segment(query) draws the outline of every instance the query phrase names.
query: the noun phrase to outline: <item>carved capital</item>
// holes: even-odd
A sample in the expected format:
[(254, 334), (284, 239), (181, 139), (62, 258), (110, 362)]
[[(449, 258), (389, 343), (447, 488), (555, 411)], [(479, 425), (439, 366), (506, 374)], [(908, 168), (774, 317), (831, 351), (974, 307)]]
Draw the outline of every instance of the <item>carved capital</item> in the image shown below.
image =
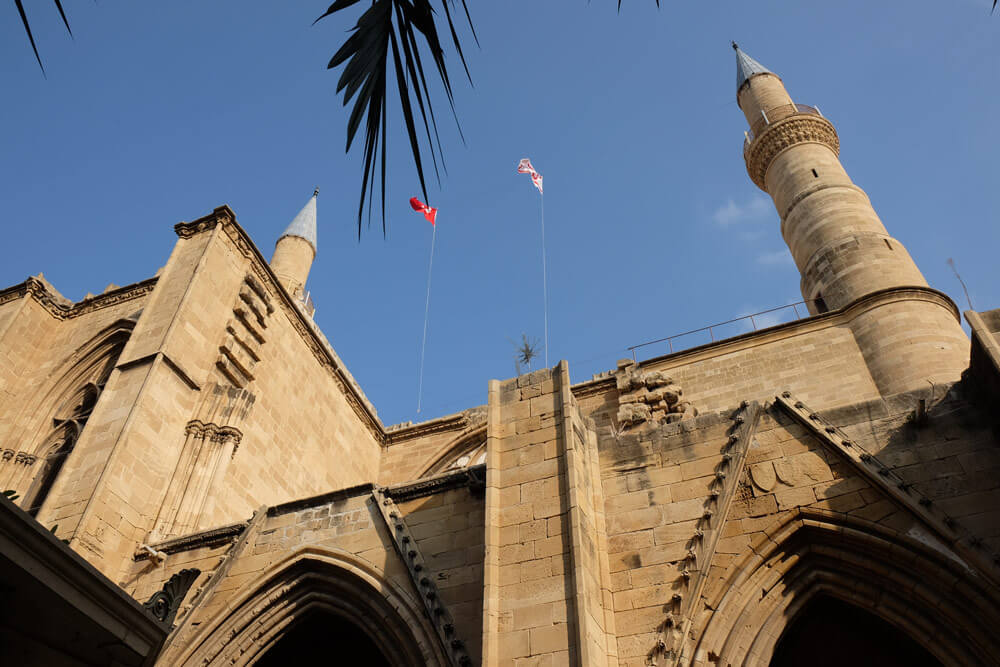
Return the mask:
[(220, 444), (225, 445), (231, 442), (234, 443), (234, 447), (238, 445), (242, 438), (242, 434), (238, 429), (226, 426), (228, 427), (218, 427), (212, 434), (212, 441)]
[(775, 157), (786, 148), (801, 143), (824, 143), (839, 156), (839, 138), (833, 125), (823, 117), (803, 114), (787, 117), (770, 125), (765, 131), (748, 145), (744, 155), (749, 176), (757, 186), (766, 191), (765, 182), (766, 171)]

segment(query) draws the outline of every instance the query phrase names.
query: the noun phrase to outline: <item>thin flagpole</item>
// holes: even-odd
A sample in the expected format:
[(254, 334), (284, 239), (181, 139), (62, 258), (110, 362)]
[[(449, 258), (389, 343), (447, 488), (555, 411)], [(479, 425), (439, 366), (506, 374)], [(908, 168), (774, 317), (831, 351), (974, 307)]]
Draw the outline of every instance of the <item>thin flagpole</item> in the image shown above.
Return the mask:
[(545, 364), (548, 368), (548, 337), (547, 314), (547, 277), (546, 262), (544, 212), (544, 195), (540, 192), (541, 210), (542, 258), (543, 278), (543, 302), (544, 324), (544, 336)]
[(423, 329), (423, 335), (420, 359), (420, 365), (418, 385), (418, 400), (417, 413), (421, 413), (422, 395), (422, 385), (424, 365), (424, 361), (428, 323), (429, 307), (431, 288), (431, 279), (433, 264), (434, 250), (436, 235), (436, 224), (433, 224), (432, 238), (428, 276), (425, 310), (425, 317)]

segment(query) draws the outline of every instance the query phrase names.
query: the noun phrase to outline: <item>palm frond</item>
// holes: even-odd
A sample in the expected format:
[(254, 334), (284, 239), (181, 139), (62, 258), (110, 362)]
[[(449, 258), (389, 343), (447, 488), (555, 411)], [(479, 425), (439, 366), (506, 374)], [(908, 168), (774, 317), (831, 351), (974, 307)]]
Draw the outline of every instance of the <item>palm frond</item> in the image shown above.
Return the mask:
[[(39, 52), (23, 4), (23, 0), (13, 0), (18, 11), (35, 56), (44, 76), (45, 76), (45, 70), (41, 60)], [(73, 34), (64, 10), (60, 0), (53, 0), (53, 1), (71, 38)]]
[[(453, 92), (431, 0), (371, 0), (371, 4), (359, 17), (349, 36), (328, 63), (328, 70), (344, 65), (336, 90), (342, 94), (345, 107), (353, 100), (353, 107), (348, 120), (346, 150), (350, 151), (362, 119), (366, 118), (363, 176), (358, 211), (358, 235), (361, 236), (366, 205), (370, 221), (376, 181), (380, 183), (382, 227), (386, 234), (385, 178), (387, 149), (386, 141), (388, 84), (391, 75), (394, 79), (411, 152), (424, 200), (428, 201), (424, 163), (424, 156), (429, 153), (435, 175), (440, 183), (439, 166), (445, 168), (436, 118), (423, 64), (421, 49), (429, 53), (456, 121)], [(470, 80), (469, 70), (449, 4), (452, 0), (439, 0), (456, 51)], [(314, 23), (354, 6), (360, 0), (336, 0)], [(472, 21), (465, 0), (460, 0), (471, 29)], [(417, 114), (425, 132), (418, 132)]]

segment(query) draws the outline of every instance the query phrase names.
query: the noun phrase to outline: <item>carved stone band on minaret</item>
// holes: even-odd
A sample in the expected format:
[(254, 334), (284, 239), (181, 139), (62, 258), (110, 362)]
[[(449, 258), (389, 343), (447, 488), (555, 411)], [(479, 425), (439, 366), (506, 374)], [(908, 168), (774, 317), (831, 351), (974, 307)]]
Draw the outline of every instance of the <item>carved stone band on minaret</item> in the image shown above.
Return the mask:
[(765, 177), (768, 168), (775, 157), (782, 151), (791, 146), (802, 143), (821, 143), (826, 145), (839, 157), (839, 138), (833, 125), (823, 117), (809, 114), (789, 116), (770, 125), (746, 147), (744, 154), (749, 176), (757, 186), (766, 192)]

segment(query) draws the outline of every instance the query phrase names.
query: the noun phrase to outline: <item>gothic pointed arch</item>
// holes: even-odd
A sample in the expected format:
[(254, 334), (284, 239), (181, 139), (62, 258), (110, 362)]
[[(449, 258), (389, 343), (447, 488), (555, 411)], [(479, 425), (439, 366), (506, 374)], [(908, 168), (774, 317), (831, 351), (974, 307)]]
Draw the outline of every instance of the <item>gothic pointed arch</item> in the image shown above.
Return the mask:
[(171, 664), (184, 665), (251, 665), (261, 660), (275, 646), (317, 615), (336, 618), (355, 626), (393, 667), (443, 667), (449, 663), (442, 653), (433, 628), (428, 624), (418, 601), (387, 578), (369, 562), (345, 551), (310, 547), (296, 552), (271, 568), (217, 614)]
[[(720, 582), (706, 598), (692, 629), (697, 640), (684, 651), (692, 665), (768, 665), (783, 631), (818, 596), (828, 596), (865, 610), (907, 635), (943, 664), (1000, 664), (1000, 640), (994, 632), (1000, 621), (1000, 609), (986, 582), (933, 537), (912, 531), (905, 535), (874, 523), (831, 512), (805, 508), (777, 520), (766, 532), (768, 539), (728, 567)], [(850, 625), (850, 617), (841, 620)]]
[(22, 506), (31, 516), (36, 516), (49, 493), (64, 464), (67, 457), (72, 450), (79, 437), (82, 428), (81, 421), (71, 419), (62, 422), (56, 426), (38, 451), (38, 469), (25, 496)]
[(135, 320), (121, 319), (104, 328), (76, 349), (51, 373), (43, 388), (29, 406), (30, 414), (45, 416), (46, 422), (34, 436), (35, 452), (44, 445), (49, 429), (59, 422), (84, 415), (89, 416), (106, 384), (135, 326)]
[(422, 472), (416, 477), (423, 478), (480, 464), (485, 463), (486, 451), (487, 427), (485, 423), (481, 423), (468, 428), (448, 443), (422, 466)]
[(21, 504), (32, 515), (38, 514), (77, 443), (131, 334), (134, 324), (133, 320), (119, 320), (99, 332), (78, 348), (58, 366), (27, 407), (25, 413), (29, 424), (26, 432), (8, 447), (13, 453), (13, 445), (18, 447), (17, 457), (4, 457), (4, 469), (0, 469), (0, 482), (23, 493)]

